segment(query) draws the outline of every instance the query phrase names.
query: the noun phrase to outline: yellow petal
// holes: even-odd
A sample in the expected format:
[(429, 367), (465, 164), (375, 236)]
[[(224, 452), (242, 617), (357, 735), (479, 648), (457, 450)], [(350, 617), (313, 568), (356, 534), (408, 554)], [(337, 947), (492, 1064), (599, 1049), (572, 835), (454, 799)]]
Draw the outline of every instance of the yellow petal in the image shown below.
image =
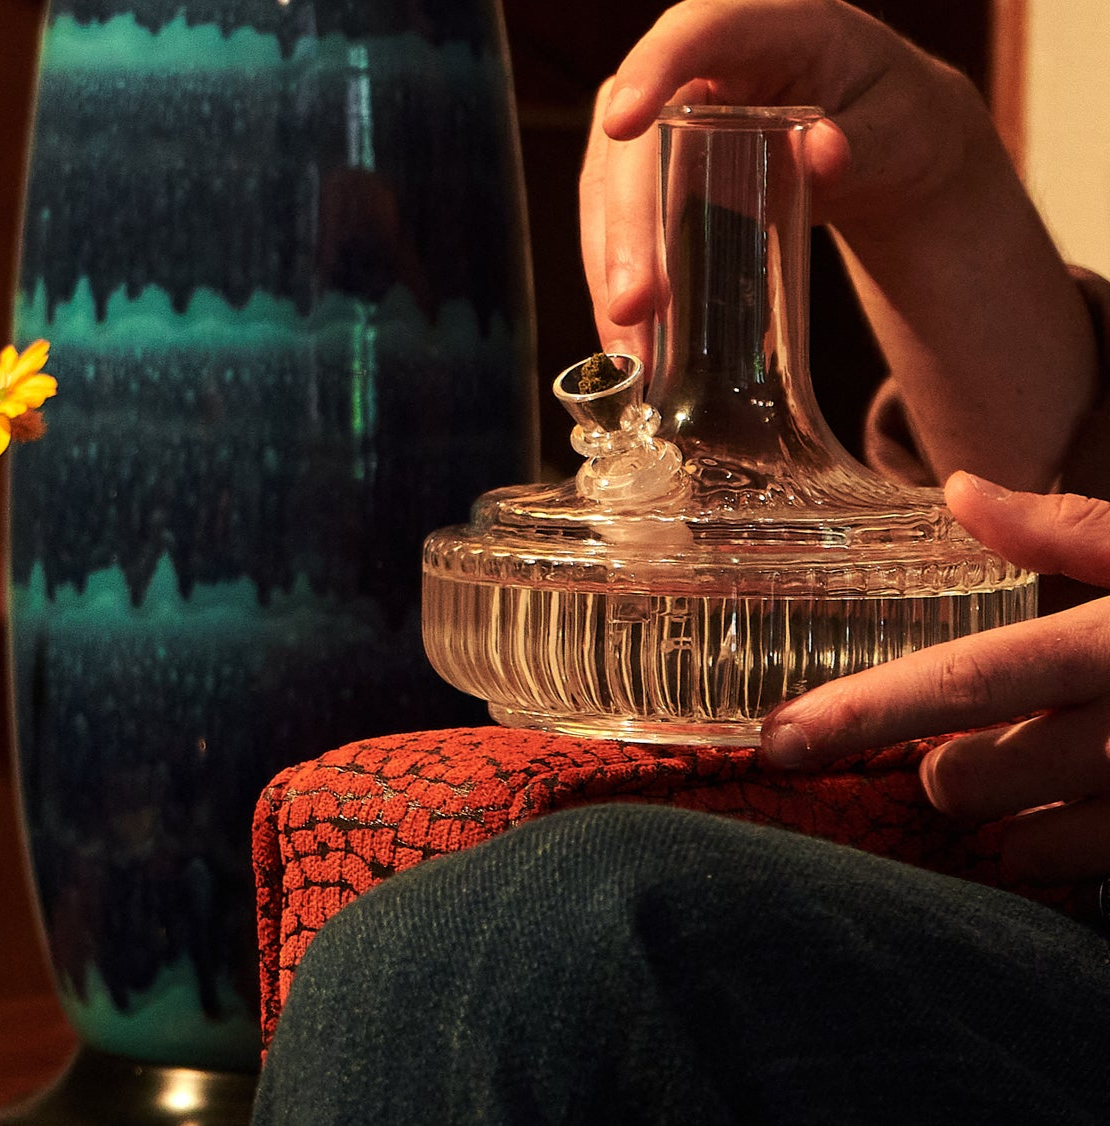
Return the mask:
[(20, 354), (11, 372), (10, 382), (13, 382), (23, 376), (33, 374), (41, 370), (47, 361), (49, 353), (49, 342), (43, 339), (35, 341), (26, 348)]
[(6, 417), (0, 416), (0, 455), (9, 447), (11, 439), (11, 425), (9, 421)]
[(29, 409), (27, 404), (17, 397), (9, 396), (5, 395), (0, 401), (0, 426), (7, 424), (7, 420), (11, 418), (17, 417)]
[(41, 372), (33, 372), (13, 382), (8, 391), (8, 397), (15, 398), (32, 408), (39, 408), (46, 399), (55, 395), (57, 390), (57, 383), (53, 376)]
[(13, 345), (6, 345), (0, 352), (0, 379), (6, 376), (14, 367), (19, 355)]

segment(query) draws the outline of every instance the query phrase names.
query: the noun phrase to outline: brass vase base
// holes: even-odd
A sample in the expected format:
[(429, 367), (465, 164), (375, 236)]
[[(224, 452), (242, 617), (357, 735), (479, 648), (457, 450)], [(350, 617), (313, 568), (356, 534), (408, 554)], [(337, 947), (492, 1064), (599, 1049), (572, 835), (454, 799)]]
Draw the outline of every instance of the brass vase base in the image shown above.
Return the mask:
[(248, 1126), (258, 1075), (253, 1073), (214, 1071), (141, 1063), (83, 1047), (67, 1069), (49, 1089), (29, 1101), (0, 1112), (0, 1122), (6, 1126)]

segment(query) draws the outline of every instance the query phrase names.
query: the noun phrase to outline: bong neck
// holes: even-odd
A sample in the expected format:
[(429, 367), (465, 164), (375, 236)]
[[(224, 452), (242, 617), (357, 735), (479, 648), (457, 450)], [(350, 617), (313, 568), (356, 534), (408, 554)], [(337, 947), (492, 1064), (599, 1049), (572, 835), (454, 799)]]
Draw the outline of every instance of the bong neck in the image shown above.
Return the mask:
[(660, 121), (659, 255), (665, 312), (658, 326), (658, 349), (649, 398), (663, 417), (662, 432), (687, 452), (729, 450), (765, 460), (794, 442), (791, 435), (820, 434), (825, 428), (813, 400), (808, 361), (809, 199), (803, 156), (805, 135), (820, 115), (817, 111), (674, 107)]

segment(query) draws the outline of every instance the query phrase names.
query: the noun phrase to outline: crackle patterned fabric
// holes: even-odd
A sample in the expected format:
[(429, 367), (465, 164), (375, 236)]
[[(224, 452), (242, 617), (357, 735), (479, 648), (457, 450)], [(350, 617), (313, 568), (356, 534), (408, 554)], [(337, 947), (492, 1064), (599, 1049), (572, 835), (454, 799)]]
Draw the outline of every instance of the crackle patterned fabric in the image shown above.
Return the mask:
[[(997, 858), (1002, 822), (975, 828), (960, 827), (928, 805), (918, 779), (917, 764), (927, 750), (948, 737), (909, 742), (847, 760), (820, 774), (789, 774), (764, 768), (753, 749), (658, 746), (484, 727), (399, 734), (353, 743), (281, 772), (260, 797), (255, 816), (254, 843), (261, 964), (263, 1041), (268, 1045), (300, 958), (323, 923), (350, 901), (399, 870), (474, 845), (523, 821), (558, 809), (610, 801), (661, 802), (789, 828), (946, 873), (1004, 887)], [(1066, 907), (1067, 889), (1015, 889)]]

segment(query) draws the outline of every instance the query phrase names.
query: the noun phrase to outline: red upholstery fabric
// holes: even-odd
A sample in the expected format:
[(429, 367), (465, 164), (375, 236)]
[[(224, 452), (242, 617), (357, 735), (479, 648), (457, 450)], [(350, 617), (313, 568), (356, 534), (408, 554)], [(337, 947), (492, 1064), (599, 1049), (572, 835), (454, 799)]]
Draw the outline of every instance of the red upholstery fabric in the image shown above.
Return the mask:
[[(350, 744), (280, 773), (260, 797), (254, 824), (254, 859), (257, 878), (264, 1044), (268, 1044), (299, 961), (321, 925), (351, 900), (389, 876), (428, 859), (471, 846), (534, 816), (587, 803), (626, 800), (661, 802), (782, 826), (991, 885), (1001, 884), (998, 856), (1001, 823), (971, 828), (955, 824), (929, 807), (917, 777), (917, 764), (927, 748), (944, 740), (914, 741), (848, 760), (822, 774), (788, 774), (764, 768), (753, 750), (664, 747), (484, 727), (401, 734)], [(1065, 906), (1065, 888), (1035, 893), (1043, 900)]]

